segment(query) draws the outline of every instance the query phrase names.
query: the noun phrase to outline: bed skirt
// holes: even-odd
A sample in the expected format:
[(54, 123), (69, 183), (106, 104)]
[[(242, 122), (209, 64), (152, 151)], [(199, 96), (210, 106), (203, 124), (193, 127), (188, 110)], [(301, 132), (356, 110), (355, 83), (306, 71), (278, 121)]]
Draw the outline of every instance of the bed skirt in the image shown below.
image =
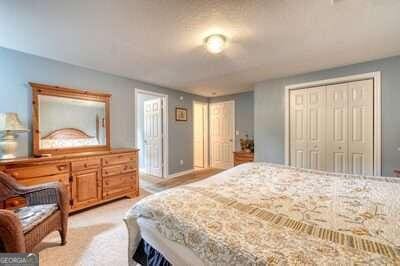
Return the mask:
[(137, 249), (132, 259), (143, 266), (172, 266), (172, 264), (158, 251), (152, 247), (152, 246), (142, 239), (141, 240)]

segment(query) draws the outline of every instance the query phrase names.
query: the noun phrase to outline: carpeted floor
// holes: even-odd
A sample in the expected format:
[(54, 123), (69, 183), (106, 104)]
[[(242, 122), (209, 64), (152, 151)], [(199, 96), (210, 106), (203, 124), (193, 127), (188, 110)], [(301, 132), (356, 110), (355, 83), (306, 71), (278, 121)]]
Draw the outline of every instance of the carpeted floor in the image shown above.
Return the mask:
[(127, 265), (127, 244), (128, 240), (126, 227), (122, 219), (129, 208), (136, 202), (150, 193), (141, 189), (139, 198), (131, 199), (123, 199), (71, 215), (69, 219), (69, 229), (67, 239), (68, 243), (64, 246), (59, 245), (60, 242), (58, 233), (52, 233), (37, 247), (36, 252), (39, 251), (40, 265), (44, 266), (95, 265), (111, 265), (120, 266)]
[(66, 246), (59, 246), (60, 241), (58, 233), (53, 233), (44, 239), (44, 241), (35, 249), (39, 254), (41, 266), (48, 266), (91, 265), (101, 266), (106, 265), (123, 266), (128, 264), (127, 257), (127, 230), (122, 220), (126, 212), (134, 203), (152, 193), (160, 191), (177, 186), (197, 181), (208, 177), (220, 172), (220, 170), (208, 169), (193, 172), (194, 173), (169, 179), (161, 179), (150, 177), (144, 177), (140, 179), (141, 186), (140, 197), (133, 199), (123, 199), (71, 215), (69, 219), (69, 228)]

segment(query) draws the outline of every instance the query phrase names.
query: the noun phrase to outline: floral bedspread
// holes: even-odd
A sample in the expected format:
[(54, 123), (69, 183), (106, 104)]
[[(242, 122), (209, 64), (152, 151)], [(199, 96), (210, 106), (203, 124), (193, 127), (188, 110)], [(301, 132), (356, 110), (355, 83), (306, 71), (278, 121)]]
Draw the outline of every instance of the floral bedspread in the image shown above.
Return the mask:
[(269, 265), (273, 264), (342, 265), (367, 264), (378, 265), (400, 265), (400, 179), (392, 178), (355, 176), (300, 169), (264, 163), (249, 163), (224, 172), (207, 180), (169, 190), (147, 197), (135, 205), (130, 213), (136, 217), (144, 217), (156, 221), (159, 232), (169, 240), (177, 242), (193, 251), (207, 265)]

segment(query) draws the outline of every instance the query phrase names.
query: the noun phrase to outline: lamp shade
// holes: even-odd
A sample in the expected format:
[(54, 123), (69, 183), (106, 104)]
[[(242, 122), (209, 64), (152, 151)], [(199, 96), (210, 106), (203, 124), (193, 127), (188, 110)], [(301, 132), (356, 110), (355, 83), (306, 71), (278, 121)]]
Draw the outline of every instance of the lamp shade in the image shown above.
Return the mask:
[(29, 130), (23, 126), (19, 118), (17, 113), (11, 113), (7, 112), (9, 113), (0, 113), (0, 132), (26, 132)]

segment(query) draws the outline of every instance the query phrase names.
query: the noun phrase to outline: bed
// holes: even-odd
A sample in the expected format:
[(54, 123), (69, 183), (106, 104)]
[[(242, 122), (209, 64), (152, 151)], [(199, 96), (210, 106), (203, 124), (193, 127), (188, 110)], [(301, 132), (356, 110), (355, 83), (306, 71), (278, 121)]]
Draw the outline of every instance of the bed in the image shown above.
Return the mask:
[(294, 168), (266, 163), (247, 163), (221, 173), (202, 181), (168, 190), (146, 197), (133, 206), (126, 215), (125, 220), (129, 235), (129, 260), (132, 266), (134, 256), (143, 248), (159, 257), (148, 264), (157, 265), (252, 265), (295, 264), (322, 265), (333, 264), (350, 265), (357, 264), (400, 265), (400, 179), (387, 177), (371, 177), (340, 174)]

